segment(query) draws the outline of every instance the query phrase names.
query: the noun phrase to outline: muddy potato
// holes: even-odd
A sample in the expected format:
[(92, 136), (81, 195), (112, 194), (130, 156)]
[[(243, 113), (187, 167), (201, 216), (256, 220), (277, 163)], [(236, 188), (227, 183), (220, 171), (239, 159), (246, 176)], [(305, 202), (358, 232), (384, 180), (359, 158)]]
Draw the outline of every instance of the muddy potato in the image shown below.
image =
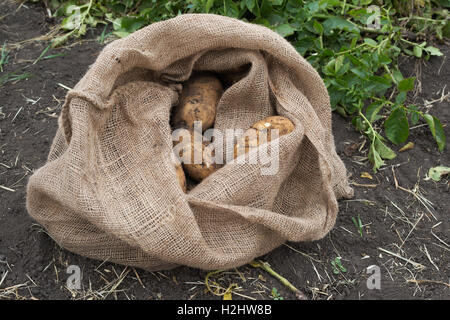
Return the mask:
[[(204, 179), (219, 168), (222, 166), (217, 164), (213, 160), (214, 155), (213, 145), (205, 141), (195, 143), (194, 138), (194, 133), (190, 130), (190, 140), (184, 142), (182, 137), (181, 139), (173, 144), (178, 147), (175, 151), (178, 155), (179, 159), (183, 162), (183, 168), (185, 173), (192, 179), (198, 182)], [(202, 163), (194, 163), (196, 152), (202, 159)]]
[(288, 134), (294, 130), (294, 125), (290, 120), (285, 117), (279, 116), (271, 116), (259, 121), (252, 125), (252, 128), (262, 131), (267, 130), (268, 132), (268, 139), (270, 142), (270, 130), (274, 129), (278, 129), (279, 131), (279, 136), (280, 136)]
[[(294, 126), (292, 122), (288, 119), (284, 117), (280, 116), (271, 116), (259, 121), (252, 125), (252, 127), (245, 131), (244, 135), (236, 142), (234, 149), (234, 158), (235, 158), (243, 154), (248, 153), (252, 149), (258, 146), (262, 143), (271, 141), (271, 129), (279, 129), (279, 136), (286, 135), (294, 130)], [(267, 136), (262, 136), (262, 134), (267, 134)]]
[[(202, 142), (202, 145), (194, 143), (193, 138), (190, 145), (183, 147), (183, 152), (185, 152), (186, 148), (190, 148), (191, 152), (191, 159), (190, 163), (183, 163), (183, 167), (189, 177), (196, 181), (200, 182), (218, 169), (221, 166), (213, 162), (212, 156), (214, 156), (214, 150), (211, 150), (212, 147), (206, 142)], [(198, 164), (194, 163), (194, 155), (196, 152), (202, 156), (202, 163)]]
[(183, 168), (181, 164), (180, 163), (175, 166), (177, 179), (181, 188), (185, 194), (187, 191), (187, 187), (185, 174)]
[(202, 164), (184, 164), (183, 166), (189, 176), (190, 177), (194, 180), (199, 182), (203, 180), (217, 170), (220, 166), (214, 163), (212, 164), (209, 163), (204, 161)]
[(200, 75), (193, 75), (183, 86), (178, 106), (174, 107), (173, 122), (175, 127), (185, 127), (190, 130), (194, 130), (194, 121), (202, 121), (202, 132), (213, 126), (216, 114), (217, 105), (222, 94), (223, 88), (219, 79), (211, 75)]
[[(185, 194), (187, 191), (187, 185), (186, 176), (181, 163), (179, 160), (176, 160), (175, 168), (176, 172), (177, 179), (181, 188)], [(174, 141), (173, 142), (173, 147), (175, 148), (178, 144), (183, 143), (184, 136), (180, 134), (179, 139), (180, 140)], [(180, 152), (180, 155), (182, 155), (182, 152)], [(184, 128), (179, 128), (182, 129)]]

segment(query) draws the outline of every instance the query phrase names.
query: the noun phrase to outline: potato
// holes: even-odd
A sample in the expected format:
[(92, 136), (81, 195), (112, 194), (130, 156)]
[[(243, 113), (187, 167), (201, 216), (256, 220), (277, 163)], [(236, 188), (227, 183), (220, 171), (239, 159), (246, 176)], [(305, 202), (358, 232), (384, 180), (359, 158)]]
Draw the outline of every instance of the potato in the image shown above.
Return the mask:
[[(205, 142), (195, 144), (193, 137), (191, 140), (191, 144), (183, 147), (183, 152), (189, 148), (191, 148), (191, 163), (183, 163), (183, 167), (189, 177), (196, 181), (200, 182), (214, 172), (221, 166), (213, 162), (212, 156), (214, 156), (214, 151), (210, 149), (213, 147), (206, 142)], [(202, 163), (198, 164), (194, 163), (194, 155), (196, 151), (202, 155)]]
[[(213, 145), (208, 142), (204, 141), (194, 143), (194, 131), (187, 131), (190, 135), (190, 141), (183, 142), (183, 136), (180, 136), (180, 141), (174, 141), (174, 146), (178, 147), (176, 148), (175, 153), (178, 153), (179, 158), (183, 163), (183, 168), (187, 175), (193, 180), (197, 181), (197, 182), (201, 181), (222, 166), (214, 163), (213, 164), (214, 149), (212, 151)], [(202, 158), (202, 163), (200, 164), (194, 163), (195, 159), (195, 155), (196, 151)], [(184, 159), (189, 157), (190, 152), (190, 159)]]
[(187, 191), (187, 187), (185, 173), (184, 173), (182, 165), (180, 163), (175, 166), (176, 171), (177, 179), (184, 193), (188, 192)]
[[(236, 143), (234, 149), (234, 159), (240, 155), (247, 153), (252, 149), (258, 147), (261, 143), (266, 142), (270, 142), (272, 139), (270, 130), (275, 129), (279, 129), (279, 136), (286, 135), (294, 130), (294, 126), (292, 122), (288, 119), (284, 117), (280, 116), (271, 116), (259, 121), (252, 125), (252, 127), (244, 132), (244, 134)], [(262, 134), (267, 134), (267, 139), (265, 136), (266, 141), (263, 141), (263, 137)]]
[(285, 135), (293, 131), (294, 129), (294, 124), (288, 119), (284, 117), (280, 116), (271, 116), (259, 121), (252, 125), (252, 128), (259, 130), (259, 131), (268, 130), (268, 139), (270, 142), (270, 130), (274, 129), (278, 129), (279, 131), (279, 136)]
[(216, 111), (218, 103), (222, 94), (223, 88), (219, 79), (211, 75), (198, 74), (191, 77), (183, 86), (180, 98), (179, 103), (173, 110), (173, 123), (175, 127), (184, 127), (190, 130), (194, 130), (194, 121), (202, 121), (202, 132), (213, 126), (216, 114)]

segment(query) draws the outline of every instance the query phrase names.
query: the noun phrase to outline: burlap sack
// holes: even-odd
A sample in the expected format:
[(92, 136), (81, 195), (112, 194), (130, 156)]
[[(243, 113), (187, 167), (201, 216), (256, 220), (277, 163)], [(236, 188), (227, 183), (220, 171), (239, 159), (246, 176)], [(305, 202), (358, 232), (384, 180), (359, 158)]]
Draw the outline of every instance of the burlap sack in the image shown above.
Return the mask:
[[(286, 241), (311, 241), (325, 236), (334, 225), (338, 209), (337, 198), (352, 196), (343, 163), (336, 154), (331, 128), (331, 114), (328, 94), (323, 82), (311, 65), (284, 39), (267, 28), (216, 15), (188, 14), (151, 25), (105, 47), (83, 78), (67, 95), (59, 121), (59, 128), (53, 141), (47, 163), (30, 177), (27, 193), (27, 207), (30, 215), (40, 223), (57, 243), (69, 250), (85, 256), (153, 270), (167, 269), (181, 264), (206, 270), (236, 267), (272, 250)], [(169, 122), (170, 112), (178, 97), (175, 83), (187, 80), (193, 70), (205, 70), (220, 73), (246, 64), (252, 65), (249, 74), (225, 91), (218, 106), (215, 128), (247, 128), (255, 122), (270, 115), (278, 114), (289, 118), (296, 126), (293, 132), (279, 139), (279, 172), (275, 175), (261, 175), (260, 164), (225, 165), (185, 195), (179, 187), (171, 159), (172, 149), (171, 130)]]

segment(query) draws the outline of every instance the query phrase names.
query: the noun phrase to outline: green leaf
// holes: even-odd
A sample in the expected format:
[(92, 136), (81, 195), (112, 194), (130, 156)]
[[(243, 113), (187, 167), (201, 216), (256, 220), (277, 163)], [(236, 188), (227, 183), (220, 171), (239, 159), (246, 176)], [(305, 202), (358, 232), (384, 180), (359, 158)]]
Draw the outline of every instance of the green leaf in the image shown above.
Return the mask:
[(429, 46), (424, 49), (424, 50), (431, 55), (438, 56), (443, 56), (443, 54), (438, 48), (431, 46)]
[(323, 69), (325, 74), (332, 75), (334, 74), (336, 59), (331, 59), (324, 67)]
[(396, 157), (396, 153), (390, 148), (385, 145), (380, 139), (376, 138), (374, 142), (374, 146), (376, 151), (378, 152), (381, 158), (390, 160)]
[(361, 67), (363, 65), (362, 62), (357, 59), (357, 58), (350, 54), (345, 54), (345, 55), (350, 61), (353, 65), (357, 67)]
[(335, 59), (335, 71), (336, 73), (340, 70), (343, 65), (344, 57), (343, 55), (340, 56)]
[(435, 117), (428, 114), (424, 114), (423, 116), (429, 127), (433, 137), (437, 143), (438, 145), (439, 151), (443, 151), (445, 147), (446, 138), (443, 129), (442, 125), (439, 120)]
[(434, 121), (435, 125), (435, 139), (438, 145), (439, 151), (443, 151), (445, 147), (446, 139), (444, 131), (441, 123), (438, 118), (437, 118), (433, 116)]
[(283, 25), (276, 26), (274, 29), (277, 33), (283, 37), (286, 37), (292, 35), (295, 31), (294, 27), (293, 29), (289, 24), (281, 24)]
[(391, 87), (391, 79), (373, 75), (369, 77), (369, 81), (367, 85), (366, 85), (364, 89), (366, 92), (370, 92), (381, 93), (385, 91)]
[(268, 19), (272, 26), (277, 26), (286, 23), (286, 17), (283, 15), (278, 14), (274, 13), (270, 13), (266, 18)]
[(409, 127), (408, 120), (405, 113), (404, 109), (402, 107), (398, 107), (392, 111), (390, 115), (385, 122), (385, 129), (387, 138), (395, 144), (399, 144), (404, 143), (407, 139), (409, 135)]
[(421, 47), (419, 46), (414, 46), (413, 51), (414, 55), (419, 58), (422, 57), (422, 51), (423, 51)]
[(313, 2), (309, 2), (307, 6), (307, 7), (310, 11), (310, 13), (314, 13), (318, 11), (319, 11), (319, 1), (315, 1)]
[(357, 37), (353, 37), (350, 45), (350, 49), (352, 49), (356, 47), (357, 42), (359, 38), (360, 37), (355, 36)]
[(351, 69), (350, 70), (350, 71), (357, 75), (359, 77), (363, 79), (365, 79), (367, 76), (366, 72), (364, 70), (357, 68), (353, 68)]
[(333, 271), (334, 274), (338, 274), (342, 272), (347, 272), (347, 269), (343, 266), (341, 261), (339, 257), (336, 257), (335, 259), (331, 261), (331, 263)]
[(239, 7), (231, 0), (224, 0), (224, 14), (229, 17), (236, 18), (238, 18), (239, 14)]
[(115, 31), (117, 31), (118, 32), (114, 34), (120, 33), (131, 33), (139, 29), (145, 25), (146, 24), (146, 20), (142, 17), (127, 17), (127, 16), (113, 20), (113, 27)]
[(342, 30), (350, 32), (359, 33), (360, 29), (353, 24), (346, 20), (342, 18), (337, 16), (333, 16), (324, 21), (322, 25), (324, 29), (324, 32), (328, 35), (332, 34), (334, 30)]
[(435, 126), (433, 116), (432, 116), (428, 114), (424, 114), (423, 116), (428, 125), (433, 136), (434, 138), (435, 134)]
[(118, 31), (113, 31), (112, 34), (113, 34), (119, 38), (123, 38), (131, 34), (129, 33), (131, 32), (124, 31), (120, 31), (120, 30)]
[(304, 38), (295, 43), (295, 47), (298, 52), (302, 55), (306, 55), (305, 54), (308, 50), (312, 50), (314, 45), (314, 41), (313, 38), (307, 37), (309, 38)]
[(384, 166), (384, 162), (375, 148), (375, 144), (373, 143), (371, 143), (371, 147), (370, 145), (368, 156), (369, 160), (373, 165), (373, 171), (376, 172), (383, 164)]
[(367, 107), (366, 114), (366, 118), (372, 123), (382, 117), (378, 116), (379, 111), (382, 109), (383, 105), (383, 104), (378, 102), (374, 102)]
[(450, 174), (450, 167), (440, 166), (436, 166), (438, 167), (433, 167), (429, 169), (428, 176), (433, 180), (437, 182), (439, 182), (444, 175)]
[[(214, 4), (214, 0), (207, 0), (205, 7), (205, 12), (208, 13), (209, 13), (209, 12), (211, 8)], [(249, 7), (250, 11), (252, 10)], [(247, 3), (249, 2), (248, 0)]]
[(379, 62), (380, 64), (384, 64), (389, 65), (392, 61), (392, 60), (387, 54), (381, 53), (379, 55)]
[(254, 0), (246, 0), (245, 3), (246, 7), (250, 10), (249, 11), (253, 13), (253, 10), (255, 6), (256, 1)]
[(66, 7), (65, 12), (66, 15), (70, 15), (75, 12), (80, 12), (82, 7), (80, 6), (74, 5), (76, 4), (71, 4)]
[(52, 44), (51, 42), (52, 48), (55, 48), (62, 45), (67, 41), (69, 37), (69, 33), (59, 36), (53, 39)]
[(415, 126), (419, 121), (419, 117), (420, 113), (418, 112), (419, 110), (420, 109), (416, 106), (412, 104), (413, 105), (408, 106), (408, 111), (411, 121), (411, 125)]
[(404, 79), (403, 75), (402, 74), (399, 70), (395, 70), (391, 73), (393, 73), (393, 76), (396, 82), (398, 83)]
[(412, 78), (408, 78), (401, 80), (398, 84), (398, 90), (401, 92), (405, 92), (410, 91), (414, 89), (415, 77), (410, 77)]
[(364, 38), (364, 43), (368, 44), (372, 46), (377, 46), (377, 42), (374, 40), (370, 38)]
[(344, 117), (347, 117), (348, 116), (344, 108), (340, 106), (336, 106), (335, 109), (338, 113)]
[(411, 105), (407, 108), (412, 111), (408, 112), (410, 113), (411, 125), (416, 125), (418, 123), (419, 119), (419, 113), (414, 111), (418, 111), (418, 107), (414, 105)]
[(399, 104), (403, 104), (406, 100), (406, 96), (407, 98), (406, 92), (402, 91), (404, 92), (400, 92), (397, 96), (395, 100), (396, 103)]
[(450, 38), (450, 21), (447, 21), (447, 22), (443, 28), (442, 29), (442, 35), (448, 38), (449, 36)]
[(321, 24), (316, 20), (314, 20), (313, 23), (313, 27), (316, 32), (317, 33), (321, 35), (323, 34), (323, 28)]
[(403, 51), (408, 55), (414, 56), (414, 55), (413, 51), (412, 51), (408, 49), (404, 48)]
[(365, 131), (367, 127), (367, 124), (364, 122), (363, 122), (361, 117), (357, 116), (356, 116), (352, 118), (352, 123), (355, 127), (357, 130), (361, 131)]
[(99, 21), (95, 17), (91, 16), (87, 16), (87, 17), (84, 21), (84, 23), (91, 26), (96, 27)]
[(73, 30), (79, 27), (80, 24), (82, 19), (81, 13), (78, 10), (77, 12), (63, 19), (61, 23), (62, 28), (66, 30)]

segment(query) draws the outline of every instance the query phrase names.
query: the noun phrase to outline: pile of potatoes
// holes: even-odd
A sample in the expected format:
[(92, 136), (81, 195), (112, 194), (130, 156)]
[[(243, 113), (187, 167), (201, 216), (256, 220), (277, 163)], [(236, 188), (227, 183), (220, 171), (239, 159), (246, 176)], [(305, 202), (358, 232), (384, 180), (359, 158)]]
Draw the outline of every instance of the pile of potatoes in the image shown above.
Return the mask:
[[(212, 74), (200, 73), (192, 75), (183, 85), (178, 104), (172, 110), (171, 121), (172, 129), (187, 129), (191, 136), (191, 143), (185, 144), (178, 148), (180, 159), (182, 158), (184, 152), (190, 151), (191, 157), (191, 163), (176, 164), (176, 172), (179, 183), (183, 191), (187, 192), (186, 174), (193, 181), (200, 182), (222, 166), (223, 165), (213, 162), (214, 150), (210, 150), (210, 146), (208, 142), (194, 143), (194, 121), (201, 121), (202, 125), (202, 131), (197, 134), (202, 134), (208, 129), (213, 127), (216, 116), (217, 106), (224, 90), (224, 86), (218, 76)], [(258, 146), (262, 143), (271, 141), (270, 129), (279, 129), (279, 136), (285, 135), (293, 131), (294, 127), (293, 123), (287, 118), (280, 116), (272, 116), (261, 120), (252, 125), (244, 134), (242, 138), (238, 139), (234, 147), (234, 158)], [(243, 71), (238, 69), (236, 72), (221, 75), (221, 79), (226, 86), (232, 85), (242, 77)], [(201, 147), (202, 164), (194, 164), (194, 152), (200, 152)], [(267, 139), (261, 140), (260, 136), (262, 132), (267, 133)], [(174, 146), (183, 142), (181, 138), (180, 141), (175, 141)]]

